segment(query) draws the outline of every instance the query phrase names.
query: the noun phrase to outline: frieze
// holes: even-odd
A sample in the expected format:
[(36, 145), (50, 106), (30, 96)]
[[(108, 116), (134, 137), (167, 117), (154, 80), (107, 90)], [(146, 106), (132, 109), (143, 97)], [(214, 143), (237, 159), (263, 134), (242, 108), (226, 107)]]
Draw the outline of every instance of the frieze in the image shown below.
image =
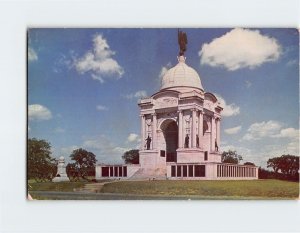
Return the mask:
[(157, 107), (164, 108), (169, 107), (173, 107), (178, 105), (178, 99), (173, 97), (166, 97), (158, 99), (155, 101), (155, 105), (156, 109)]

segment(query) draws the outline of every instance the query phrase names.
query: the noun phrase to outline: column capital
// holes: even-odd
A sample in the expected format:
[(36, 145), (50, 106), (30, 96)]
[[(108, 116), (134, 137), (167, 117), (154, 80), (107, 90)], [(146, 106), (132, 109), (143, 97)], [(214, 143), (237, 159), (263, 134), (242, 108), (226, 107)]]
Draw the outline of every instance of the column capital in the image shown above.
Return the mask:
[(145, 114), (140, 114), (140, 118), (141, 116), (142, 118), (145, 117)]
[(196, 108), (192, 108), (191, 111), (193, 112), (198, 110)]
[(180, 109), (181, 110), (177, 110), (177, 113), (182, 113), (184, 111)]
[(151, 116), (157, 116), (157, 113), (155, 112), (151, 114), (153, 115)]

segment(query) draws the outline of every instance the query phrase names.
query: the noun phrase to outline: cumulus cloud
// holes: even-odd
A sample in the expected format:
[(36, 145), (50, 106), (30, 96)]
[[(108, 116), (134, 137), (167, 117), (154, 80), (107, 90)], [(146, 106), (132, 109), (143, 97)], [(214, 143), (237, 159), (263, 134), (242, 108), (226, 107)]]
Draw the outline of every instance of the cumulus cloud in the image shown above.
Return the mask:
[(109, 109), (105, 106), (101, 105), (97, 105), (96, 108), (98, 111), (105, 111)]
[(299, 137), (299, 130), (294, 128), (284, 128), (286, 129), (281, 129), (279, 133), (274, 135), (272, 135), (272, 137), (279, 138), (295, 138)]
[(131, 133), (128, 135), (127, 142), (133, 143), (134, 142), (140, 142), (141, 140), (139, 136), (140, 135), (138, 135), (134, 133)]
[(111, 50), (109, 45), (107, 41), (101, 34), (96, 34), (93, 39), (93, 49), (87, 52), (80, 58), (75, 58), (74, 65), (77, 71), (82, 74), (86, 73), (90, 73), (92, 78), (99, 81), (103, 83), (105, 78), (110, 77), (117, 79), (121, 78), (124, 73), (124, 70), (119, 64), (112, 56), (115, 55), (115, 52)]
[(38, 56), (34, 49), (30, 47), (28, 47), (28, 60), (29, 62), (33, 61), (37, 61), (38, 60)]
[(142, 98), (147, 97), (147, 92), (144, 90), (140, 90), (134, 93), (132, 93), (125, 95), (125, 98), (130, 99), (136, 98), (138, 99)]
[(159, 75), (159, 78), (162, 78), (167, 72), (171, 67), (171, 63), (169, 62), (167, 65), (162, 67)]
[(240, 107), (239, 107), (235, 104), (234, 103), (230, 104), (227, 104), (225, 100), (220, 96), (216, 94), (214, 94), (217, 98), (220, 103), (220, 104), (223, 108), (223, 112), (222, 110), (221, 115), (224, 117), (234, 116), (240, 114)]
[(294, 139), (299, 137), (299, 129), (291, 128), (283, 128), (283, 124), (279, 122), (270, 120), (270, 121), (265, 122), (265, 121), (252, 124), (248, 129), (246, 135), (244, 135), (243, 140), (257, 140), (265, 137), (278, 138), (287, 138)]
[(28, 106), (28, 114), (29, 120), (48, 120), (52, 118), (52, 114), (50, 110), (44, 106), (42, 105), (37, 104), (33, 104)]
[(282, 124), (278, 122), (270, 120), (270, 121), (265, 122), (265, 121), (257, 123), (252, 124), (248, 129), (246, 135), (244, 135), (243, 140), (258, 140), (264, 137), (270, 137), (274, 135), (281, 127), (282, 129)]
[(208, 65), (215, 67), (224, 67), (228, 70), (232, 71), (243, 68), (254, 68), (259, 66), (267, 62), (272, 62), (277, 61), (281, 54), (281, 47), (277, 40), (271, 37), (261, 34), (259, 30), (252, 30), (240, 28), (235, 28), (221, 37), (213, 39), (210, 43), (205, 43), (199, 52), (200, 59), (200, 63)]
[(230, 135), (235, 134), (236, 134), (241, 130), (241, 126), (236, 126), (238, 127), (229, 128), (224, 130), (225, 133)]

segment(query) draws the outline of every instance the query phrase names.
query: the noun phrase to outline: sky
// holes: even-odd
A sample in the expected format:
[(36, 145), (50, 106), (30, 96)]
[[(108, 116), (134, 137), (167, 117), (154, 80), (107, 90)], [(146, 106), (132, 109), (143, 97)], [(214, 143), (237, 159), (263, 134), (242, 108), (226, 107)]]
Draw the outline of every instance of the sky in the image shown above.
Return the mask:
[[(143, 97), (150, 96), (160, 90), (161, 78), (167, 70), (177, 64), (178, 46), (176, 28), (150, 29), (111, 29), (107, 28), (93, 29), (63, 29), (43, 29), (33, 28), (28, 30), (28, 137), (48, 140), (52, 147), (53, 157), (64, 156), (67, 160), (72, 151), (80, 147), (92, 152), (97, 156), (98, 163), (122, 163), (121, 155), (126, 151), (140, 146), (140, 121), (138, 100)], [(243, 163), (249, 161), (264, 167), (269, 158), (286, 154), (299, 155), (299, 33), (298, 29), (254, 28), (184, 28), (188, 38), (186, 57), (186, 64), (198, 71), (204, 90), (215, 94), (224, 108), (221, 123), (221, 151), (234, 150), (243, 156)]]

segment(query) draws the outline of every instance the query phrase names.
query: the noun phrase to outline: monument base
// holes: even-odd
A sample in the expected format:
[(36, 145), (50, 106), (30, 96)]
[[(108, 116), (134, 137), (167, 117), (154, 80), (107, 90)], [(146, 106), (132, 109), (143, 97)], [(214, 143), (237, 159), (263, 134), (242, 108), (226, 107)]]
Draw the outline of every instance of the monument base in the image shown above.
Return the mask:
[(51, 180), (53, 181), (51, 182), (65, 182), (70, 181), (67, 175), (63, 176), (57, 176)]

